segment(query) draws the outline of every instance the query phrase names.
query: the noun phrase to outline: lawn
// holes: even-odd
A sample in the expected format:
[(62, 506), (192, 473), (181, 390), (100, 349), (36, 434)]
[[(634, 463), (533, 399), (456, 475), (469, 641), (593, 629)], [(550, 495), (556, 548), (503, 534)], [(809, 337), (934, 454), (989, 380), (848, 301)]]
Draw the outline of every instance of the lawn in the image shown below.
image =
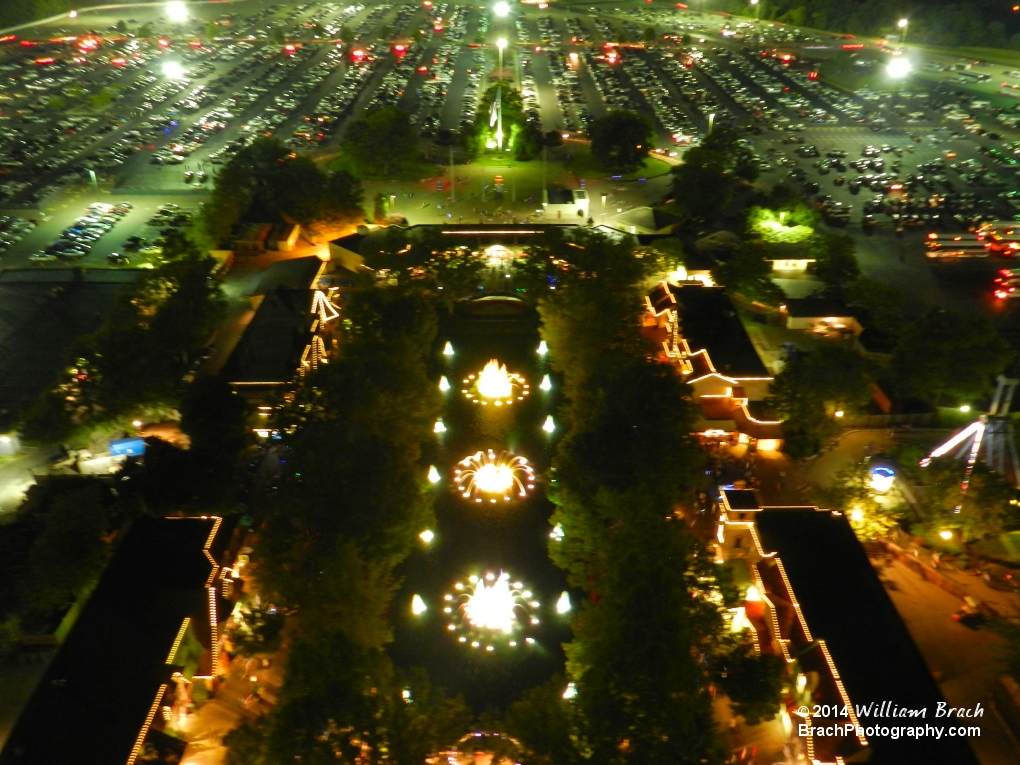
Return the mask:
[(390, 175), (375, 175), (364, 173), (346, 156), (342, 154), (329, 161), (327, 168), (333, 172), (344, 170), (357, 177), (367, 180), (390, 181), (401, 181), (412, 182), (435, 177), (442, 174), (442, 169), (438, 166), (423, 160), (407, 164), (398, 171)]
[[(565, 165), (568, 171), (582, 178), (589, 179), (602, 179), (611, 177), (609, 174), (597, 167), (589, 149), (578, 149), (573, 155), (572, 159)], [(670, 172), (671, 166), (667, 163), (660, 160), (648, 157), (638, 171), (623, 175), (619, 180), (629, 181), (660, 176)]]

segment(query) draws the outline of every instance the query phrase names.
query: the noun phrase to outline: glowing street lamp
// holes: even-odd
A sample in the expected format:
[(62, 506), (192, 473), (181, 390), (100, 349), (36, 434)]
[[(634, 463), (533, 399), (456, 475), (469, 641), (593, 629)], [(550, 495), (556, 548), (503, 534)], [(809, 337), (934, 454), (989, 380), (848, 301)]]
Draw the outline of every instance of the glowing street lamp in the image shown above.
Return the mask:
[(554, 420), (552, 415), (548, 415), (543, 424), (542, 429), (545, 432), (550, 434), (554, 432), (556, 427)]
[(944, 530), (939, 533), (940, 538), (946, 541), (950, 540), (953, 536), (953, 532), (950, 530)]
[(901, 18), (897, 23), (897, 27), (902, 31), (901, 38), (901, 42), (905, 45), (906, 43), (909, 20), (905, 18)]
[(450, 390), (450, 384), (447, 377), (445, 376), (441, 376), (438, 387), (441, 392), (446, 392)]
[(877, 467), (872, 470), (871, 477), (871, 484), (873, 489), (878, 492), (883, 493), (887, 492), (893, 485), (895, 477), (895, 471), (890, 468), (884, 467)]
[(750, 0), (750, 3), (755, 10), (755, 19), (756, 23), (759, 19), (760, 0)]
[(540, 356), (545, 356), (548, 352), (548, 346), (545, 340), (541, 340), (536, 352)]
[(543, 377), (539, 387), (542, 391), (546, 392), (550, 391), (552, 387), (550, 378), (548, 374), (543, 376)]
[(412, 599), (411, 607), (414, 615), (419, 616), (428, 610), (420, 595), (415, 594)]
[(912, 68), (909, 60), (902, 57), (895, 57), (888, 63), (886, 70), (887, 75), (894, 79), (900, 79), (907, 76), (911, 72)]
[(440, 475), (435, 465), (431, 465), (428, 472), (428, 479), (430, 483), (435, 484), (440, 481)]
[(426, 529), (419, 534), (419, 537), (426, 545), (431, 543), (435, 537), (434, 532), (428, 529)]
[(494, 4), (493, 9), (494, 14), (498, 17), (504, 18), (508, 16), (510, 12), (510, 8), (509, 3), (502, 0)]
[(447, 341), (445, 344), (442, 352), (444, 356), (451, 357), (455, 354), (454, 349), (450, 341)]
[(182, 23), (188, 19), (188, 10), (186, 4), (178, 0), (174, 0), (166, 4), (166, 13), (169, 20), (176, 23)]
[(562, 615), (570, 612), (572, 608), (568, 592), (564, 591), (558, 600), (556, 606), (557, 613)]
[(169, 79), (176, 80), (184, 79), (185, 73), (184, 69), (181, 63), (176, 61), (167, 61), (162, 64), (161, 70), (164, 76)]

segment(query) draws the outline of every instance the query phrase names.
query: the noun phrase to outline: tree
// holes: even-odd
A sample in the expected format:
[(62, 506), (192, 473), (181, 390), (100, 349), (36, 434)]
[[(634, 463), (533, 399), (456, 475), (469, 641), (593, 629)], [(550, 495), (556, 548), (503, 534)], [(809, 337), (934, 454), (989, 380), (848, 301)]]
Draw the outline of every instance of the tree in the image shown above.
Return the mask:
[(568, 682), (561, 676), (555, 676), (542, 685), (531, 688), (509, 707), (503, 721), (508, 733), (521, 741), (530, 762), (540, 765), (569, 765), (579, 761), (579, 753), (574, 743), (577, 723), (570, 702), (563, 697)]
[(377, 192), (373, 201), (373, 222), (377, 224), (385, 223), (388, 212), (388, 197), (381, 192)]
[(345, 130), (341, 144), (342, 150), (349, 156), (356, 173), (362, 177), (377, 176), (389, 179), (420, 159), (419, 136), (407, 113), (396, 107), (384, 107), (368, 111), (361, 119), (353, 121)]
[(894, 340), (904, 328), (903, 318), (902, 295), (896, 288), (865, 277), (859, 277), (847, 288), (846, 293), (849, 304), (860, 311), (862, 324), (867, 328), (872, 328)]
[(716, 219), (728, 206), (733, 198), (737, 183), (735, 176), (729, 172), (727, 158), (721, 153), (701, 147), (694, 147), (685, 153), (682, 164), (673, 170), (673, 195), (677, 207), (693, 220), (704, 223)]
[(772, 280), (772, 268), (769, 249), (759, 242), (745, 242), (743, 245), (725, 254), (720, 253), (720, 258), (712, 268), (712, 277), (715, 283), (722, 285), (751, 299), (764, 301), (775, 305), (781, 302), (784, 296), (782, 291)]
[(211, 244), (229, 245), (235, 226), (243, 220), (258, 222), (288, 220), (306, 225), (322, 221), (333, 225), (355, 222), (361, 219), (363, 198), (360, 182), (344, 171), (328, 174), (308, 157), (295, 155), (276, 138), (260, 138), (237, 153), (218, 175), (210, 200), (202, 206), (199, 216), (200, 229)]
[(854, 252), (855, 248), (853, 240), (846, 235), (823, 233), (815, 236), (811, 243), (810, 253), (815, 260), (815, 275), (826, 284), (828, 290), (843, 298), (848, 288), (862, 275)]
[(947, 457), (934, 460), (919, 473), (924, 492), (927, 517), (919, 530), (932, 533), (948, 529), (957, 532), (959, 543), (966, 543), (999, 533), (1004, 530), (1017, 497), (1017, 491), (1002, 475), (993, 471), (982, 461), (973, 466), (965, 495), (961, 491), (961, 484), (966, 468), (963, 462)]
[(891, 366), (898, 388), (905, 394), (936, 405), (944, 399), (969, 402), (987, 395), (992, 389), (994, 378), (1005, 369), (1013, 355), (1007, 344), (998, 336), (988, 319), (981, 315), (937, 307), (905, 328), (895, 349)]
[(748, 182), (753, 182), (760, 174), (759, 162), (747, 140), (743, 138), (733, 129), (724, 125), (720, 125), (707, 135), (701, 144), (701, 148), (723, 155), (727, 161), (727, 168), (735, 177)]
[(819, 497), (819, 506), (843, 513), (849, 520), (852, 527), (859, 537), (864, 540), (883, 537), (903, 519), (905, 509), (900, 505), (892, 505), (879, 499), (872, 485), (871, 466), (866, 463), (859, 463), (846, 466), (833, 477), (828, 486), (817, 490)]
[(771, 386), (768, 403), (784, 420), (784, 449), (793, 456), (807, 456), (817, 452), (823, 440), (837, 430), (835, 412), (853, 413), (863, 408), (871, 398), (872, 379), (868, 362), (851, 348), (840, 345), (826, 345), (810, 353), (799, 353), (788, 362)]
[(786, 667), (782, 658), (771, 654), (756, 655), (752, 645), (737, 644), (713, 658), (712, 673), (716, 682), (731, 700), (733, 712), (742, 716), (748, 725), (756, 725), (764, 721), (773, 719), (781, 709), (782, 689), (786, 680)]
[(89, 484), (58, 496), (47, 506), (44, 527), (32, 546), (29, 558), (29, 576), (25, 585), (24, 602), (33, 613), (46, 614), (63, 609), (72, 603), (84, 587), (98, 577), (110, 553), (110, 546), (103, 537), (109, 532), (110, 500), (105, 489), (98, 484)]
[(360, 181), (353, 175), (343, 170), (339, 170), (329, 176), (325, 192), (325, 197), (320, 214), (327, 220), (333, 223), (357, 223), (364, 219), (364, 191)]
[(281, 45), (286, 42), (286, 33), (282, 26), (274, 26), (271, 31), (270, 36), (273, 42)]
[(140, 38), (149, 38), (153, 36), (153, 31), (151, 25), (147, 23), (140, 25), (135, 35)]
[(606, 171), (617, 173), (627, 173), (635, 171), (640, 168), (653, 144), (654, 132), (651, 124), (645, 116), (625, 110), (611, 110), (602, 117), (593, 121), (590, 128), (592, 155), (598, 167)]
[(785, 244), (795, 244), (806, 243), (812, 239), (815, 235), (813, 224), (805, 224), (796, 222), (795, 218), (786, 210), (776, 210), (765, 207), (753, 206), (746, 209), (745, 228), (750, 236), (768, 243)]
[(225, 765), (260, 765), (264, 762), (263, 757), (270, 726), (270, 719), (264, 716), (245, 720), (237, 727), (230, 730), (223, 738), (223, 744), (227, 749), (224, 761)]

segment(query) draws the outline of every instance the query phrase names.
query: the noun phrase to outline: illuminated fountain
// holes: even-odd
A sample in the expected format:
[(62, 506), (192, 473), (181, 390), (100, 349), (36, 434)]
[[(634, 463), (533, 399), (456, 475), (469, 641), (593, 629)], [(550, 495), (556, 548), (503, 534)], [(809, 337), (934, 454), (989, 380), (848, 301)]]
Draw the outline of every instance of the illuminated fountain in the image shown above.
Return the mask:
[(521, 375), (509, 372), (505, 364), (501, 365), (497, 359), (491, 359), (477, 375), (471, 375), (463, 381), (465, 387), (462, 392), (471, 401), (485, 405), (491, 403), (497, 406), (510, 405), (517, 401), (522, 401), (530, 392), (529, 386)]
[[(538, 608), (540, 604), (532, 599), (533, 595), (520, 581), (511, 583), (509, 574), (501, 572), (497, 575), (490, 572), (481, 577), (473, 575), (463, 582), (456, 582), (454, 592), (444, 595), (445, 606), (443, 610), (450, 620), (447, 627), (450, 632), (459, 632), (458, 641), (476, 648), (493, 651), (498, 643), (504, 643), (509, 647), (516, 647), (520, 641), (516, 634), (529, 625), (538, 625), (539, 619), (530, 615), (529, 609)], [(524, 636), (523, 643), (534, 644), (534, 638)]]
[(526, 458), (502, 451), (498, 456), (491, 450), (486, 452), (480, 451), (460, 461), (454, 472), (454, 480), (463, 497), (480, 503), (487, 499), (494, 504), (500, 496), (505, 501), (509, 501), (514, 493), (520, 498), (526, 497), (528, 491), (534, 488), (534, 472)]

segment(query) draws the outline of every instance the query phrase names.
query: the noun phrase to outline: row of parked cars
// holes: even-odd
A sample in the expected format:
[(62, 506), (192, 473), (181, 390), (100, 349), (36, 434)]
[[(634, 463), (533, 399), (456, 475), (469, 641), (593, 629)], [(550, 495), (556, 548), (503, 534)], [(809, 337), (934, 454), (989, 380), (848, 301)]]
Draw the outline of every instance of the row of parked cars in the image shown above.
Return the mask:
[(123, 216), (127, 215), (133, 206), (125, 201), (114, 204), (102, 203), (93, 203), (86, 208), (86, 214), (76, 220), (74, 224), (64, 229), (57, 240), (43, 250), (30, 256), (32, 262), (47, 262), (58, 258), (77, 259), (87, 256), (94, 243), (111, 231)]

